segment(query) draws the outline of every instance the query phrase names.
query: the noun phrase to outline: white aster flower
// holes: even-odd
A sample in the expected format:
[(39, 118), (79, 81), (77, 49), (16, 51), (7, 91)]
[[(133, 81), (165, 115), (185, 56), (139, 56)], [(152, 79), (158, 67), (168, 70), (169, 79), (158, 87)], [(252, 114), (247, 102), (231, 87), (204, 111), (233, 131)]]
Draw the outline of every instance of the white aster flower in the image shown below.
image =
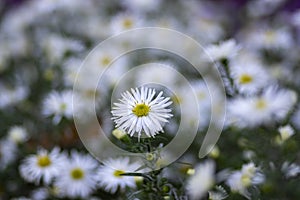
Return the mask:
[(292, 129), (291, 125), (285, 125), (287, 126), (283, 126), (279, 127), (278, 132), (279, 130), (280, 136), (282, 141), (285, 141), (295, 134), (295, 132), (293, 128)]
[(64, 164), (60, 169), (60, 173), (57, 177), (54, 184), (57, 188), (59, 192), (62, 196), (65, 196), (73, 198), (77, 197), (86, 198), (91, 194), (96, 187), (95, 169), (97, 168), (98, 164), (93, 158), (88, 155), (84, 155), (79, 153), (75, 151), (72, 151), (69, 159)]
[(209, 200), (222, 200), (227, 198), (228, 196), (228, 195), (225, 189), (221, 186), (216, 186), (216, 191), (209, 191)]
[(237, 88), (241, 93), (248, 94), (252, 94), (256, 92), (266, 86), (270, 82), (270, 78), (268, 75), (267, 71), (261, 66), (254, 62), (255, 63), (249, 63), (245, 64), (245, 62), (242, 63), (240, 62), (233, 64), (230, 69), (231, 73), (231, 77), (232, 77)]
[(236, 42), (234, 39), (230, 39), (221, 43), (218, 45), (211, 45), (206, 48), (206, 51), (207, 55), (203, 55), (203, 58), (207, 60), (210, 60), (210, 58), (214, 61), (219, 61), (223, 59), (230, 59), (236, 56), (240, 49), (240, 47)]
[(293, 45), (293, 38), (291, 33), (289, 29), (284, 27), (280, 28), (271, 28), (265, 27), (261, 28), (262, 26), (261, 24), (260, 27), (253, 27), (252, 29), (248, 30), (249, 33), (247, 34), (245, 39), (247, 46), (253, 49), (271, 49), (269, 50), (278, 49), (287, 49), (292, 47)]
[(129, 13), (121, 13), (123, 14), (119, 14), (112, 19), (111, 24), (111, 32), (114, 34), (120, 33), (120, 32), (129, 30), (135, 28), (141, 27), (142, 21), (143, 21), (138, 15), (134, 15)]
[(38, 150), (36, 155), (31, 155), (26, 158), (25, 159), (22, 163), (19, 168), (21, 176), (27, 181), (29, 182), (33, 182), (37, 184), (39, 183), (42, 178), (43, 182), (47, 185), (51, 183), (52, 179), (58, 175), (60, 171), (59, 167), (63, 164), (63, 159), (60, 155), (59, 152), (59, 148), (54, 148), (50, 153), (46, 150), (44, 149), (40, 149)]
[(141, 134), (144, 133), (149, 137), (153, 137), (161, 131), (163, 132), (164, 123), (168, 122), (167, 118), (172, 118), (171, 109), (166, 108), (173, 103), (171, 102), (169, 97), (165, 98), (162, 91), (155, 97), (156, 93), (155, 89), (151, 89), (143, 87), (139, 90), (138, 88), (134, 89), (131, 89), (131, 94), (128, 90), (122, 94), (122, 99), (120, 99), (120, 103), (114, 103), (115, 107), (113, 107), (111, 112), (113, 116), (112, 119), (116, 122), (116, 127), (125, 131), (132, 136), (137, 132), (140, 139)]
[(24, 127), (20, 126), (15, 126), (11, 127), (8, 131), (8, 139), (12, 141), (17, 144), (20, 143), (24, 142), (28, 139), (28, 135), (27, 131)]
[(4, 108), (8, 106), (14, 105), (22, 101), (27, 97), (29, 92), (27, 87), (23, 86), (24, 85), (19, 85), (13, 88), (8, 87), (4, 85), (0, 84), (0, 89), (1, 93), (0, 98), (0, 108)]
[(100, 187), (104, 188), (107, 192), (115, 193), (119, 187), (122, 191), (123, 190), (127, 187), (134, 188), (136, 187), (135, 177), (131, 176), (124, 176), (121, 174), (132, 172), (136, 172), (141, 165), (138, 163), (130, 163), (130, 161), (128, 157), (123, 157), (125, 158), (120, 158), (114, 159), (110, 158), (105, 161), (104, 160), (104, 165), (100, 167), (97, 174), (98, 180)]
[(296, 101), (297, 97), (294, 91), (288, 90), (278, 90), (273, 87), (268, 87), (262, 94), (257, 96), (253, 96), (245, 98), (242, 97), (235, 99), (229, 103), (228, 107), (229, 115), (233, 121), (239, 126), (244, 127), (246, 126), (251, 127), (262, 124), (267, 124), (278, 121), (282, 120), (292, 108)]
[(230, 188), (233, 192), (237, 192), (249, 199), (250, 198), (250, 194), (247, 189), (251, 186), (261, 184), (264, 180), (264, 175), (260, 173), (258, 168), (256, 167), (254, 163), (250, 162), (252, 163), (245, 164), (243, 165), (241, 170), (234, 171), (228, 178), (226, 183)]
[(55, 124), (59, 123), (63, 116), (69, 119), (71, 118), (73, 114), (72, 101), (73, 92), (71, 91), (66, 91), (60, 92), (54, 91), (50, 93), (49, 93), (45, 99), (43, 103), (43, 114), (47, 116), (54, 116), (53, 121)]
[(198, 165), (195, 169), (195, 174), (193, 175), (188, 179), (186, 188), (188, 193), (191, 198), (191, 199), (196, 200), (200, 199), (206, 195), (208, 191), (208, 190), (212, 188), (215, 182), (215, 163), (212, 161), (205, 161), (207, 162)]
[(286, 161), (285, 161), (282, 166), (281, 170), (283, 171), (281, 172), (284, 172), (286, 177), (289, 178), (295, 177), (300, 174), (300, 165), (299, 165), (295, 163), (290, 163)]

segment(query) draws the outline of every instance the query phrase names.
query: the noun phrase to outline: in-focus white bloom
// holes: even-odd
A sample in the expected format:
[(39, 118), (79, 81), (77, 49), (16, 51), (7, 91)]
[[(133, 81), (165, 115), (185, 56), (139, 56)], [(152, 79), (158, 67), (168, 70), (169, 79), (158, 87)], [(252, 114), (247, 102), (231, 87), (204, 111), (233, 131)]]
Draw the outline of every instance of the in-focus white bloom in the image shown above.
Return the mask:
[(99, 164), (93, 158), (88, 155), (84, 155), (79, 153), (75, 151), (72, 151), (70, 157), (64, 164), (60, 169), (60, 173), (57, 177), (54, 184), (57, 188), (60, 194), (60, 195), (69, 197), (73, 198), (77, 197), (86, 198), (91, 194), (96, 187), (96, 183), (95, 170)]
[(8, 139), (16, 143), (16, 144), (25, 142), (28, 138), (28, 134), (26, 129), (24, 127), (20, 126), (15, 126), (11, 127), (8, 131)]
[(132, 172), (136, 172), (141, 165), (138, 163), (130, 163), (130, 161), (128, 157), (123, 157), (125, 158), (120, 158), (114, 159), (110, 158), (105, 161), (104, 160), (104, 165), (100, 167), (97, 174), (98, 180), (100, 187), (104, 188), (107, 192), (115, 193), (119, 187), (123, 191), (126, 187), (135, 188), (136, 186), (135, 178), (132, 176), (124, 176), (121, 174)]
[(195, 169), (195, 174), (190, 177), (187, 181), (187, 185), (186, 188), (189, 195), (191, 199), (196, 200), (200, 199), (206, 195), (208, 191), (208, 190), (212, 188), (215, 182), (215, 163), (212, 161), (206, 161), (206, 162), (199, 164)]
[(10, 140), (4, 139), (5, 140), (0, 140), (0, 169), (2, 169), (6, 167), (9, 164), (14, 161), (17, 155), (17, 147), (15, 143)]
[(153, 137), (161, 131), (163, 132), (163, 128), (164, 124), (169, 121), (167, 119), (172, 117), (171, 109), (166, 108), (173, 103), (171, 102), (169, 97), (165, 98), (162, 91), (156, 96), (156, 91), (153, 89), (143, 87), (139, 90), (137, 87), (135, 90), (131, 88), (131, 93), (127, 91), (123, 93), (119, 103), (114, 103), (115, 106), (113, 107), (111, 112), (113, 116), (112, 119), (116, 122), (116, 127), (125, 131), (132, 136), (137, 132), (140, 139), (141, 134), (144, 133), (149, 137)]
[(260, 124), (268, 124), (273, 122), (282, 120), (287, 114), (291, 109), (295, 103), (297, 98), (295, 92), (288, 90), (283, 89), (279, 90), (273, 87), (268, 87), (262, 94), (257, 96), (253, 96), (245, 98), (243, 97), (237, 98), (230, 102), (228, 106), (229, 115), (232, 121), (238, 126), (245, 127), (243, 126), (253, 127)]
[(60, 92), (54, 91), (50, 93), (49, 93), (45, 99), (43, 103), (43, 114), (47, 116), (54, 116), (53, 121), (55, 123), (59, 123), (63, 116), (69, 119), (72, 117), (73, 113), (72, 104), (72, 100), (73, 92), (71, 91), (66, 91)]
[(206, 53), (209, 55), (203, 55), (203, 58), (207, 60), (210, 60), (210, 58), (214, 61), (218, 61), (224, 59), (230, 59), (236, 56), (240, 49), (240, 47), (236, 42), (234, 39), (230, 39), (221, 43), (218, 45), (211, 45), (206, 48)]
[(249, 163), (244, 165), (243, 165), (241, 170), (234, 171), (228, 178), (226, 183), (230, 188), (233, 192), (237, 192), (244, 196), (250, 199), (250, 195), (247, 189), (251, 186), (254, 185), (261, 184), (264, 180), (264, 175), (260, 173), (258, 168), (253, 164), (255, 163)]
[(41, 178), (46, 185), (50, 184), (54, 177), (55, 177), (59, 174), (60, 170), (60, 166), (62, 165), (64, 161), (59, 152), (59, 148), (54, 148), (50, 153), (46, 150), (44, 149), (40, 149), (38, 150), (36, 155), (31, 155), (24, 159), (22, 163), (19, 168), (21, 176), (27, 181), (29, 182), (33, 182), (37, 184), (41, 181)]

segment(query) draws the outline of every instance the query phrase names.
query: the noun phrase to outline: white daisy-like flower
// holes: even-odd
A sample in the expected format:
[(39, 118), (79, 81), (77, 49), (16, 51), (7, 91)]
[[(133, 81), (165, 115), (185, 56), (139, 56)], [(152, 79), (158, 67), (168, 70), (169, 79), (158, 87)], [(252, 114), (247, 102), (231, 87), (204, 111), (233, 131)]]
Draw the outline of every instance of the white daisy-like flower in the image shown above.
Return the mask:
[(296, 176), (300, 174), (300, 165), (299, 165), (295, 163), (290, 163), (286, 161), (285, 161), (282, 166), (281, 169), (283, 173), (284, 171), (285, 176), (288, 178), (296, 177)]
[(251, 63), (243, 64), (239, 62), (234, 64), (233, 64), (230, 69), (231, 73), (231, 77), (232, 77), (237, 88), (241, 93), (248, 94), (252, 94), (256, 92), (264, 87), (268, 84), (270, 83), (270, 77), (265, 69), (261, 66), (257, 65), (257, 63)]
[(245, 164), (243, 165), (241, 170), (234, 171), (228, 178), (226, 182), (226, 183), (230, 188), (232, 191), (237, 192), (244, 196), (248, 198), (250, 198), (250, 194), (247, 189), (248, 188), (253, 185), (257, 185), (263, 183), (265, 179), (263, 174), (260, 173), (258, 168), (256, 167), (254, 163), (250, 162), (252, 163)]
[(21, 176), (27, 181), (29, 182), (33, 182), (37, 184), (43, 179), (43, 181), (46, 185), (50, 184), (54, 177), (55, 177), (59, 174), (60, 170), (60, 166), (64, 162), (63, 159), (59, 153), (60, 149), (56, 147), (50, 152), (44, 149), (40, 149), (38, 150), (36, 155), (31, 155), (26, 158), (22, 163), (19, 168)]
[(228, 195), (225, 189), (221, 186), (216, 186), (216, 191), (209, 191), (209, 200), (222, 200), (227, 198), (228, 196)]
[(141, 27), (141, 24), (143, 24), (143, 20), (137, 15), (132, 14), (128, 13), (121, 13), (123, 14), (119, 14), (112, 19), (111, 24), (111, 30), (113, 34), (115, 34), (120, 33), (120, 32), (129, 30), (134, 28)]
[(15, 160), (17, 153), (17, 147), (15, 143), (10, 140), (6, 139), (2, 140), (0, 140), (0, 169), (2, 169), (6, 167), (9, 164)]
[(63, 116), (69, 119), (72, 117), (73, 113), (72, 102), (73, 92), (71, 91), (66, 91), (60, 92), (54, 91), (50, 93), (49, 93), (45, 99), (43, 103), (43, 114), (47, 116), (52, 116), (53, 114), (53, 121), (55, 124), (59, 123)]
[(20, 102), (27, 98), (29, 91), (27, 87), (23, 85), (19, 85), (14, 88), (10, 88), (4, 85), (0, 84), (0, 89), (1, 93), (0, 100), (0, 108), (4, 108), (8, 106), (15, 105)]
[(167, 107), (172, 104), (169, 97), (165, 98), (162, 91), (155, 97), (156, 93), (154, 89), (143, 87), (139, 90), (138, 88), (134, 89), (131, 89), (131, 94), (128, 90), (122, 94), (122, 99), (120, 99), (120, 103), (114, 103), (115, 106), (113, 107), (111, 112), (113, 116), (112, 118), (116, 124), (116, 127), (125, 131), (132, 136), (137, 132), (140, 139), (141, 134), (144, 133), (149, 137), (154, 137), (159, 131), (163, 132), (163, 127), (166, 122), (168, 122), (168, 118), (172, 118), (171, 109), (167, 108)]
[(122, 174), (130, 172), (136, 172), (141, 165), (138, 163), (130, 163), (130, 161), (128, 157), (123, 157), (125, 158), (118, 158), (116, 159), (110, 158), (105, 161), (104, 160), (104, 165), (100, 167), (97, 174), (98, 180), (100, 187), (104, 188), (104, 190), (108, 192), (115, 193), (119, 187), (122, 191), (123, 190), (127, 187), (134, 188), (136, 187), (135, 177), (131, 176), (123, 176)]
[(232, 121), (236, 123), (236, 125), (243, 127), (247, 126), (249, 127), (253, 127), (257, 125), (264, 124), (268, 124), (273, 122), (282, 120), (286, 116), (293, 106), (297, 100), (297, 96), (295, 92), (290, 90), (282, 90), (284, 89), (279, 90), (273, 87), (268, 87), (262, 94), (257, 96), (253, 96), (246, 98), (242, 98), (242, 97), (235, 99), (229, 103), (228, 107), (229, 115)]
[(11, 127), (8, 131), (8, 139), (16, 143), (16, 144), (24, 142), (28, 139), (28, 135), (27, 131), (24, 127), (20, 126), (15, 126)]
[(64, 164), (60, 169), (60, 173), (57, 177), (54, 184), (57, 188), (59, 192), (62, 196), (65, 196), (73, 198), (77, 197), (86, 198), (91, 194), (96, 187), (95, 169), (96, 169), (98, 165), (97, 161), (90, 156), (81, 154), (75, 151), (72, 151), (69, 159)]
[(285, 141), (295, 134), (295, 132), (293, 128), (292, 129), (291, 125), (285, 125), (287, 126), (283, 126), (279, 127), (278, 131), (279, 131), (282, 141)]
[(193, 175), (188, 179), (186, 188), (188, 193), (191, 198), (191, 199), (196, 200), (200, 199), (206, 195), (208, 191), (208, 190), (212, 188), (215, 182), (215, 163), (212, 161), (206, 161), (206, 162), (199, 164), (195, 169), (195, 174)]
[(203, 59), (210, 60), (210, 58), (214, 61), (219, 61), (223, 59), (230, 59), (236, 56), (240, 49), (240, 47), (236, 42), (234, 39), (230, 39), (221, 43), (218, 45), (211, 45), (206, 48), (206, 53), (209, 55), (203, 55)]
[(260, 27), (253, 27), (252, 29), (248, 30), (249, 33), (244, 35), (246, 35), (245, 42), (247, 46), (253, 49), (272, 49), (270, 50), (277, 49), (286, 49), (291, 48), (294, 44), (292, 35), (289, 29), (284, 27), (280, 28), (273, 28), (263, 27), (263, 25), (260, 25)]

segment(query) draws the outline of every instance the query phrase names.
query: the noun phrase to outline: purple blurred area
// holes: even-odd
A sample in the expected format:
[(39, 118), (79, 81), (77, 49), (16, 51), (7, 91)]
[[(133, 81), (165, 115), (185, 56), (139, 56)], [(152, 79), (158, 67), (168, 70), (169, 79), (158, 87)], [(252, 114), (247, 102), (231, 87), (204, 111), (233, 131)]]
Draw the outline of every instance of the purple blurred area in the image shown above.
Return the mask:
[[(287, 0), (283, 7), (282, 8), (283, 10), (294, 11), (300, 8), (300, 0)], [(212, 1), (228, 4), (228, 6), (236, 7), (240, 7), (245, 5), (249, 0), (214, 0)], [(4, 1), (7, 8), (9, 8), (17, 6), (23, 2), (27, 1), (29, 0), (2, 0)]]

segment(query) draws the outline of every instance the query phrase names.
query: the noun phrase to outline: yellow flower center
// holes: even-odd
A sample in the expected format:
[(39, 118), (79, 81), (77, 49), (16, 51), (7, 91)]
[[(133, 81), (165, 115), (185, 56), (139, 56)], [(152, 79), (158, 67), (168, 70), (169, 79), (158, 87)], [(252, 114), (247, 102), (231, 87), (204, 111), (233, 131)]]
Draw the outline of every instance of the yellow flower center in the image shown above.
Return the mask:
[(150, 107), (143, 103), (141, 104), (137, 104), (132, 110), (132, 111), (136, 116), (140, 117), (147, 116), (149, 114), (150, 108)]
[(46, 167), (50, 165), (51, 165), (51, 161), (49, 157), (46, 155), (44, 156), (38, 156), (37, 158), (37, 162), (38, 166), (43, 167), (41, 168)]
[(240, 76), (239, 81), (240, 84), (248, 84), (252, 82), (253, 81), (253, 77), (247, 74), (244, 74)]
[(255, 106), (258, 110), (262, 110), (266, 108), (267, 106), (267, 105), (264, 99), (258, 99), (255, 104)]
[(128, 19), (124, 19), (123, 23), (123, 27), (127, 29), (130, 29), (133, 25), (133, 24), (132, 20), (127, 18)]
[(113, 174), (114, 176), (118, 178), (122, 177), (122, 173), (123, 174), (126, 172), (122, 170), (115, 170)]
[(67, 107), (66, 103), (62, 103), (60, 106), (60, 110), (63, 111), (65, 111)]
[(75, 169), (72, 169), (70, 174), (71, 176), (74, 180), (79, 180), (83, 178), (84, 176), (84, 171), (82, 169), (78, 168), (73, 168)]
[(106, 66), (110, 64), (111, 60), (112, 59), (108, 56), (106, 56), (101, 59), (101, 64), (102, 66)]

